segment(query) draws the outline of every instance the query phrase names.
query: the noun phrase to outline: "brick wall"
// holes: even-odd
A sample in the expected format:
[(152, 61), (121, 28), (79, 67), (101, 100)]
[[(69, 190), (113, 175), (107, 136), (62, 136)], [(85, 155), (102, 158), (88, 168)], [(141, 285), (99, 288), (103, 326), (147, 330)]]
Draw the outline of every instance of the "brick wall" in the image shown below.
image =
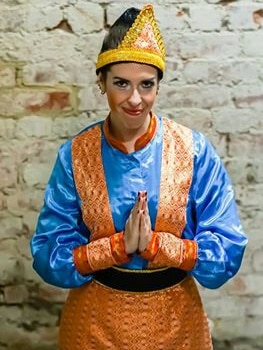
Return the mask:
[[(47, 285), (41, 281), (32, 269), (28, 243), (35, 226), (37, 217), (43, 198), (43, 190), (48, 179), (59, 144), (89, 123), (107, 116), (106, 100), (98, 93), (94, 68), (95, 60), (107, 27), (127, 6), (126, 1), (94, 0), (89, 1), (71, 0), (1, 0), (0, 7), (0, 222), (0, 350), (30, 349), (47, 350), (55, 349), (59, 313), (67, 292)], [(262, 349), (263, 339), (263, 267), (262, 210), (263, 162), (262, 157), (263, 135), (262, 125), (263, 97), (263, 1), (171, 0), (153, 1), (167, 47), (167, 71), (161, 86), (159, 97), (155, 110), (208, 135), (226, 164), (234, 183), (242, 221), (250, 240), (240, 274), (222, 288), (213, 291), (200, 288), (205, 306), (212, 324), (216, 349)], [(146, 2), (138, 1), (132, 5), (140, 7)]]

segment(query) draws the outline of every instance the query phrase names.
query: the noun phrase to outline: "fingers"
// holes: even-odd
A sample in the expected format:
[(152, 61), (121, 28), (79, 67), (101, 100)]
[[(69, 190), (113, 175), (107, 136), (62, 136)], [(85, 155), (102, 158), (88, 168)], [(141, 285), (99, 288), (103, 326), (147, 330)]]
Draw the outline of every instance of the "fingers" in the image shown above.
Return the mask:
[(142, 215), (142, 212), (146, 210), (147, 202), (147, 192), (145, 191), (140, 191), (138, 193), (138, 197), (139, 209), (141, 212)]
[(140, 253), (144, 251), (147, 247), (151, 239), (152, 235), (152, 233), (148, 218), (144, 214), (141, 219), (140, 228), (139, 242), (138, 249)]
[(144, 193), (143, 200), (141, 217), (140, 218), (139, 240), (138, 251), (141, 252), (145, 250), (151, 238), (152, 233), (151, 228), (151, 222), (148, 209), (147, 193)]
[(128, 219), (125, 226), (124, 236), (124, 240), (125, 250), (127, 254), (131, 254), (137, 251), (139, 243), (139, 233), (141, 216), (143, 211), (143, 196), (141, 192), (139, 192), (134, 206), (132, 209)]
[(151, 232), (151, 223), (148, 210), (147, 195), (147, 191), (139, 191), (138, 194), (137, 199), (134, 206), (131, 211), (130, 215), (126, 223), (124, 235), (125, 249), (126, 253), (130, 254), (135, 252), (139, 249), (141, 251), (145, 249), (148, 243), (149, 239), (149, 232)]
[(140, 218), (140, 222), (141, 228), (143, 224), (144, 226), (144, 221), (146, 225), (147, 224), (150, 224), (150, 220), (148, 208), (147, 193), (146, 191), (141, 191), (143, 192), (139, 192), (139, 201), (140, 205), (139, 210)]

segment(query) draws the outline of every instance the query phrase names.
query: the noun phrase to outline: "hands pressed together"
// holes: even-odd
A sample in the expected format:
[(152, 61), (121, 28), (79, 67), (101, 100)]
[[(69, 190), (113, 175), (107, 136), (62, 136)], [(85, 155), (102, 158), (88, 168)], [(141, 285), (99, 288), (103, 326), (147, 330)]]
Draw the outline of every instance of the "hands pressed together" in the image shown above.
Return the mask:
[(124, 235), (124, 240), (125, 250), (126, 254), (131, 254), (136, 252), (139, 253), (143, 252), (146, 248), (152, 236), (151, 223), (149, 213), (148, 211), (147, 194), (146, 190), (138, 192), (138, 196), (134, 206), (131, 211), (130, 215), (126, 223)]

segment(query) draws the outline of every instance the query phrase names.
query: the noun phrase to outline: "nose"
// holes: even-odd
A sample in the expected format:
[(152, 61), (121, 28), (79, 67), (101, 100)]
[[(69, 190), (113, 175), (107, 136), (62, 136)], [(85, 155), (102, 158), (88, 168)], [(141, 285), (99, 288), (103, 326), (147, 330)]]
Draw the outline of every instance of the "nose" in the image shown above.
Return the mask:
[(136, 88), (134, 88), (131, 93), (131, 95), (130, 95), (128, 100), (129, 102), (132, 106), (136, 106), (140, 104), (141, 102), (141, 96), (139, 92)]

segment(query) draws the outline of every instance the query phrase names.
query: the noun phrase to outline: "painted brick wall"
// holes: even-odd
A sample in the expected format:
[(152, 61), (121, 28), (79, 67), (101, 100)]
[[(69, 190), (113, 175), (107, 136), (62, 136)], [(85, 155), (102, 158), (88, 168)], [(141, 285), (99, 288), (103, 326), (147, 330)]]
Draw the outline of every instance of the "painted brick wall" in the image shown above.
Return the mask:
[[(42, 282), (32, 269), (28, 243), (35, 226), (38, 212), (42, 203), (43, 193), (59, 144), (89, 123), (107, 116), (106, 100), (98, 92), (94, 67), (96, 56), (107, 28), (127, 6), (126, 1), (94, 0), (89, 1), (73, 0), (1, 0), (0, 6), (0, 257), (0, 349), (51, 350), (56, 349), (57, 326), (61, 306), (68, 292), (49, 286)], [(262, 237), (263, 141), (263, 1), (173, 0), (153, 1), (167, 47), (167, 71), (161, 86), (159, 97), (155, 110), (186, 125), (204, 132), (213, 142), (224, 161), (233, 180), (242, 221), (250, 240), (240, 273), (221, 289), (215, 291), (200, 289), (211, 322), (216, 349), (246, 350), (263, 348), (263, 241)], [(146, 2), (136, 1), (131, 5), (140, 7)]]

